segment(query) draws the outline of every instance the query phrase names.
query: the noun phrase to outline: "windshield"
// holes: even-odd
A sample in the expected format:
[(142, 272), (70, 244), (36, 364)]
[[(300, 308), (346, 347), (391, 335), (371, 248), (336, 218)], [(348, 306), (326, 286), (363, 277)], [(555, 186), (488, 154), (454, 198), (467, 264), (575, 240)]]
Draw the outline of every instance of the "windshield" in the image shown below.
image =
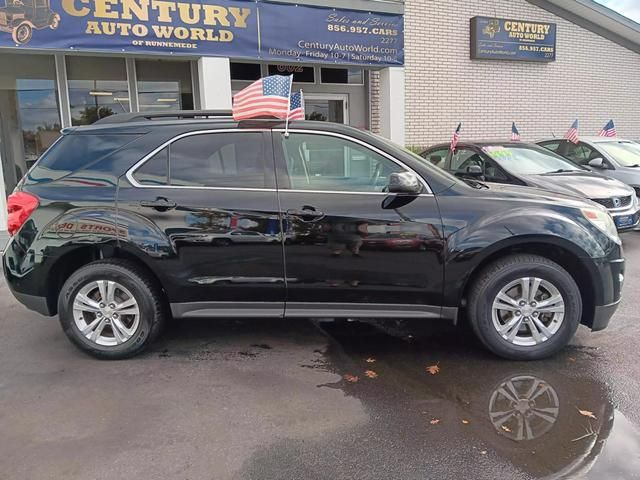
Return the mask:
[(602, 143), (598, 143), (598, 147), (614, 159), (620, 166), (632, 167), (640, 165), (640, 144), (629, 142), (604, 142)]
[(581, 168), (567, 160), (549, 151), (531, 147), (521, 146), (486, 146), (481, 149), (493, 159), (497, 161), (501, 166), (513, 173), (518, 174), (542, 174), (563, 171), (581, 171)]

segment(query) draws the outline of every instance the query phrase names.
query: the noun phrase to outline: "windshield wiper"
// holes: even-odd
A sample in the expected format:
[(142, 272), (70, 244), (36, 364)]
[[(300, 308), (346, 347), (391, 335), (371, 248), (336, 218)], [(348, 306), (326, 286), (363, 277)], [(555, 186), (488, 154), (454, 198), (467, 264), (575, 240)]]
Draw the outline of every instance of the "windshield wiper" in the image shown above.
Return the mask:
[(556, 174), (563, 173), (569, 173), (578, 171), (580, 170), (572, 169), (562, 169), (562, 168), (557, 170), (544, 173), (544, 175)]
[(628, 167), (632, 168), (636, 168), (640, 167), (640, 164), (633, 164), (635, 165), (631, 165)]
[(485, 183), (472, 179), (463, 177), (462, 180), (464, 181), (472, 187), (477, 189), (481, 189), (484, 188), (488, 189), (491, 187)]

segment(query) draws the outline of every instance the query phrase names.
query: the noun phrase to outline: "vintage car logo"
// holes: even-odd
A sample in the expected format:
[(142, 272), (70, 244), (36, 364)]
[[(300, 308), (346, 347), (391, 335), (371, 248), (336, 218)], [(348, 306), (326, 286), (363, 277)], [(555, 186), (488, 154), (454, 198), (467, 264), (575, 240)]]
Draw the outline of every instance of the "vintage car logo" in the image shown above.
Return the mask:
[(488, 36), (493, 39), (497, 33), (499, 33), (501, 29), (500, 30), (499, 20), (495, 19), (489, 21), (487, 25), (483, 28), (482, 32), (483, 34)]
[(622, 202), (620, 198), (614, 197), (613, 199), (612, 197), (613, 204), (616, 209), (622, 205)]
[(59, 14), (51, 9), (50, 4), (50, 0), (5, 0), (5, 6), (0, 8), (0, 31), (11, 33), (13, 41), (17, 45), (22, 45), (27, 43), (31, 40), (34, 29), (38, 30), (48, 28), (55, 30), (59, 27), (61, 18)]

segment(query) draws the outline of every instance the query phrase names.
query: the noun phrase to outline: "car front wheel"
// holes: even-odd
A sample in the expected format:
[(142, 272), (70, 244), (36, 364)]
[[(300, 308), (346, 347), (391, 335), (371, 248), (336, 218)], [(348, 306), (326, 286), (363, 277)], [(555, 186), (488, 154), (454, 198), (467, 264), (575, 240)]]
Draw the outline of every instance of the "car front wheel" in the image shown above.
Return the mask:
[(580, 322), (582, 311), (582, 302), (579, 288), (569, 273), (553, 261), (540, 256), (523, 254), (506, 257), (491, 264), (481, 272), (471, 289), (469, 300), (469, 318), (475, 333), (485, 346), (497, 355), (514, 360), (535, 360), (553, 355), (565, 346), (572, 338)]
[(164, 322), (165, 314), (159, 290), (146, 273), (131, 263), (119, 260), (106, 260), (89, 264), (72, 274), (61, 289), (58, 307), (60, 321), (64, 331), (70, 340), (83, 351), (95, 357), (107, 359), (120, 359), (133, 356), (141, 352), (158, 335)]

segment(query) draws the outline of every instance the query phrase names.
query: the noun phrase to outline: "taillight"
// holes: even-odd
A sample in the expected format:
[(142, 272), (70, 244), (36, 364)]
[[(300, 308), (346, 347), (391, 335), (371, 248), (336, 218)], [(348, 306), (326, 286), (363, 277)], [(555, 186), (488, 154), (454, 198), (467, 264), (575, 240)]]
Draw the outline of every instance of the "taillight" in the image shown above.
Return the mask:
[(16, 234), (32, 213), (39, 205), (39, 201), (37, 197), (31, 194), (24, 192), (17, 192), (10, 194), (7, 200), (8, 220), (8, 232), (11, 237)]

